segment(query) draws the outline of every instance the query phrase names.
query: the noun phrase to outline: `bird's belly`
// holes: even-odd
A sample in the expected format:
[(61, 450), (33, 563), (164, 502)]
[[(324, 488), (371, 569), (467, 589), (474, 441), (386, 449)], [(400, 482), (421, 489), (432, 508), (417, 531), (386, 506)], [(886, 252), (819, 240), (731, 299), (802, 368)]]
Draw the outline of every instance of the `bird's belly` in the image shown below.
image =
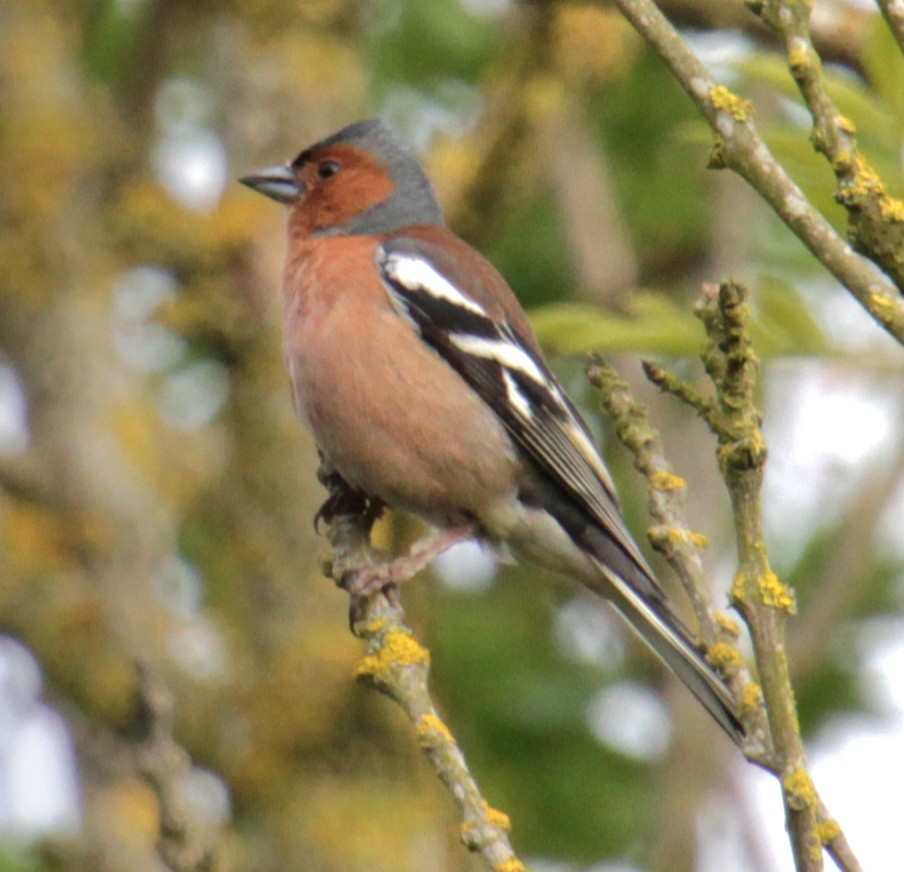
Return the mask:
[(336, 306), (316, 332), (299, 327), (286, 354), (299, 414), (312, 430), (320, 447), (345, 480), (399, 509), (411, 512), (439, 525), (480, 520), (486, 507), (514, 497), (519, 460), (501, 423), (491, 410), (437, 354), (420, 342), (407, 323), (390, 310), (380, 313), (377, 322), (362, 326), (349, 307)]

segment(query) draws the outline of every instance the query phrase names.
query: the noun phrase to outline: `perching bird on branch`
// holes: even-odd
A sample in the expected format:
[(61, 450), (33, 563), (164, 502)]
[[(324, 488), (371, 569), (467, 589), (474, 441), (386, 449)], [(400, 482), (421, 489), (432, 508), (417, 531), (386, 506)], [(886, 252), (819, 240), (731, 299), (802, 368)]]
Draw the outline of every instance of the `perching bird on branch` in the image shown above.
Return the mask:
[[(406, 568), (420, 566), (453, 543), (472, 536), (511, 546), (514, 552), (553, 570), (577, 578), (606, 599), (700, 701), (736, 743), (744, 736), (730, 693), (697, 648), (692, 635), (675, 614), (625, 524), (610, 475), (584, 421), (549, 368), (521, 306), (505, 281), (489, 262), (444, 226), (443, 214), (421, 165), (380, 121), (355, 123), (301, 152), (293, 162), (242, 178), (242, 183), (288, 207), (288, 247), (283, 286), (286, 359), (298, 411), (327, 460), (349, 485), (392, 507), (416, 515), (442, 531), (415, 548)], [(363, 597), (394, 580), (392, 565), (385, 573), (362, 572), (352, 594)]]

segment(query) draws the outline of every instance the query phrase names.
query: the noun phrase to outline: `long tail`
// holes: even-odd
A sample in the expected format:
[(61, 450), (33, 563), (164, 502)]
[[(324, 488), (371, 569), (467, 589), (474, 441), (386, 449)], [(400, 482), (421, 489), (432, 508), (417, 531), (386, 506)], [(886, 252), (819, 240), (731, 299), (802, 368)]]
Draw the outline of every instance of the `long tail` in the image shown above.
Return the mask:
[(735, 743), (740, 745), (745, 734), (732, 696), (722, 680), (702, 656), (688, 630), (664, 601), (645, 596), (600, 561), (593, 559), (608, 583), (605, 594), (620, 615), (632, 629), (685, 685)]

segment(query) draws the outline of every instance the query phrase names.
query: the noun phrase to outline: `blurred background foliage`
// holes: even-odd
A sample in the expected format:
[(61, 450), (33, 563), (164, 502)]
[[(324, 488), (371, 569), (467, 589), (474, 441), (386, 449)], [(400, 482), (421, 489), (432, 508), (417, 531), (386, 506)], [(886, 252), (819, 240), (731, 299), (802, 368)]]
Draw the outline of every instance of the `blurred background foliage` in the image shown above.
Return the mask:
[[(360, 646), (346, 630), (346, 599), (319, 575), (323, 548), (310, 523), (321, 499), (313, 445), (293, 416), (280, 351), (278, 290), (283, 246), (280, 210), (234, 184), (238, 174), (280, 161), (347, 122), (378, 114), (394, 124), (427, 161), (453, 226), (497, 263), (525, 302), (558, 370), (604, 439), (633, 530), (644, 530), (643, 493), (624, 453), (607, 439), (577, 356), (594, 349), (615, 355), (662, 429), (676, 468), (691, 481), (687, 513), (712, 542), (706, 559), (716, 587), (727, 588), (733, 557), (729, 515), (706, 429), (638, 376), (637, 355), (658, 355), (689, 376), (702, 338), (691, 309), (701, 282), (738, 276), (752, 286), (771, 455), (767, 499), (775, 562), (800, 593), (801, 615), (789, 628), (804, 730), (813, 741), (847, 723), (889, 723), (890, 702), (871, 687), (876, 641), (900, 634), (903, 554), (898, 536), (904, 464), (900, 354), (738, 179), (706, 169), (709, 137), (683, 92), (614, 9), (602, 4), (481, 0), (0, 0), (0, 631), (0, 824), (5, 834), (0, 870), (157, 870), (158, 799), (140, 776), (134, 730), (135, 662), (147, 663), (176, 693), (176, 736), (195, 762), (179, 785), (203, 822), (222, 831), (220, 867), (238, 870), (462, 870), (479, 868), (460, 845), (452, 804), (424, 765), (398, 711), (353, 682)], [(403, 592), (412, 623), (433, 653), (435, 692), (489, 799), (513, 816), (515, 843), (537, 869), (753, 870), (782, 868), (781, 844), (769, 848), (746, 776), (731, 747), (594, 600), (562, 581), (466, 551)], [(840, 229), (844, 223), (829, 170), (807, 143), (809, 124), (783, 62), (738, 1), (670, 0), (662, 4), (718, 75), (756, 104), (758, 123), (789, 172)], [(815, 41), (829, 61), (832, 93), (893, 195), (903, 194), (904, 64), (878, 13), (826, 0), (814, 20)], [(417, 532), (408, 520), (392, 517), (378, 531), (385, 543), (402, 548)]]

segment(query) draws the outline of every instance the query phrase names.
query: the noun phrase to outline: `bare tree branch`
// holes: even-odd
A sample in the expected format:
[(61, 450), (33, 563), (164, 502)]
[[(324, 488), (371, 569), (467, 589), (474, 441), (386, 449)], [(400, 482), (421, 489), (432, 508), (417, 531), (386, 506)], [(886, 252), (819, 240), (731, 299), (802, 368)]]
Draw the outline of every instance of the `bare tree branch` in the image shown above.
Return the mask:
[(904, 343), (904, 300), (896, 286), (867, 259), (857, 254), (812, 205), (767, 148), (752, 122), (752, 106), (716, 82), (687, 44), (651, 0), (616, 0), (617, 5), (665, 62), (711, 126), (715, 135), (715, 143), (710, 161), (712, 167), (728, 167), (747, 181), (824, 266), (845, 286), (880, 325), (900, 342)]
[(673, 471), (665, 456), (660, 434), (651, 426), (646, 410), (630, 396), (628, 386), (612, 367), (600, 360), (595, 360), (588, 373), (591, 383), (600, 390), (604, 407), (615, 423), (617, 436), (632, 454), (635, 468), (646, 477), (648, 484), (648, 510), (654, 523), (647, 531), (651, 544), (670, 564), (693, 604), (699, 626), (700, 636), (710, 660), (727, 678), (738, 702), (749, 740), (744, 754), (769, 768), (773, 754), (761, 696), (742, 660), (736, 646), (739, 628), (731, 618), (713, 608), (699, 550), (707, 545), (706, 537), (689, 529), (682, 517), (685, 481)]
[[(795, 609), (794, 593), (770, 569), (763, 531), (760, 495), (766, 451), (753, 394), (757, 364), (747, 332), (748, 313), (745, 289), (729, 282), (717, 289), (710, 287), (697, 310), (711, 340), (703, 355), (704, 365), (716, 388), (716, 401), (702, 397), (698, 391), (662, 367), (646, 363), (646, 373), (655, 384), (695, 409), (718, 437), (717, 457), (732, 499), (739, 555), (739, 569), (731, 598), (751, 631), (760, 684), (752, 682), (733, 642), (738, 630), (729, 617), (713, 612), (698, 551), (701, 541), (681, 522), (681, 493), (685, 484), (668, 466), (658, 434), (650, 427), (645, 411), (628, 395), (627, 387), (611, 369), (595, 362), (590, 371), (591, 381), (601, 389), (605, 406), (616, 422), (616, 433), (633, 454), (636, 467), (649, 479), (650, 511), (656, 524), (650, 531), (651, 540), (673, 566), (694, 603), (709, 659), (726, 673), (753, 741), (745, 750), (748, 759), (774, 772), (781, 779), (787, 819), (798, 870), (821, 870), (823, 845), (844, 872), (859, 872), (860, 868), (839, 824), (829, 815), (810, 778), (797, 722), (795, 702), (785, 650), (784, 624)], [(763, 703), (769, 726), (763, 724)]]
[(809, 24), (812, 4), (803, 0), (760, 0), (751, 7), (784, 43), (790, 70), (809, 109), (814, 123), (811, 139), (814, 148), (828, 159), (838, 181), (836, 199), (848, 210), (850, 238), (859, 250), (879, 265), (895, 282), (899, 289), (904, 290), (904, 203), (888, 194), (882, 181), (857, 146), (854, 124), (838, 111), (827, 91), (821, 59), (813, 45)]
[[(397, 703), (414, 726), (419, 746), (458, 805), (462, 816), (461, 837), (468, 849), (478, 854), (492, 872), (527, 872), (527, 867), (517, 858), (508, 836), (511, 825), (507, 815), (491, 807), (484, 797), (469, 770), (464, 756), (451, 732), (441, 718), (431, 698), (428, 684), (430, 659), (429, 652), (417, 642), (406, 622), (396, 591), (392, 589), (369, 597), (359, 604), (353, 604), (353, 632), (365, 641), (367, 651), (358, 668), (359, 678)], [(330, 511), (326, 515), (333, 552), (325, 569), (342, 588), (350, 586), (357, 571), (381, 562), (384, 557), (372, 549), (368, 536), (375, 516), (366, 512), (347, 514)], [(328, 473), (320, 479), (333, 488), (330, 505), (344, 486)]]

